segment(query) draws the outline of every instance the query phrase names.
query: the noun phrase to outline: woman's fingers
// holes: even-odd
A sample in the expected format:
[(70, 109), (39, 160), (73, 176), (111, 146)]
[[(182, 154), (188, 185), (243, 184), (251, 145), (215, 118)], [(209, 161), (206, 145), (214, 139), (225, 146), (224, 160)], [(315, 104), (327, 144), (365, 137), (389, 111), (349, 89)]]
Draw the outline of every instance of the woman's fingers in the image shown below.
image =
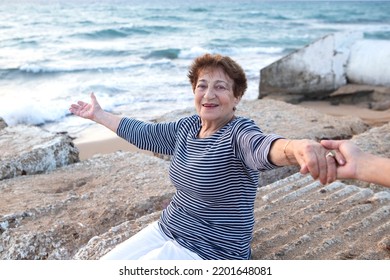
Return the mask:
[(331, 151), (327, 152), (326, 156), (325, 156), (327, 164), (327, 182), (328, 184), (336, 180), (337, 173), (336, 158), (336, 154), (334, 151)]
[[(301, 173), (305, 174), (302, 171), (308, 171), (314, 179), (319, 180), (323, 184), (332, 183), (337, 177), (337, 164), (336, 160), (337, 153), (331, 152), (316, 142), (315, 143), (306, 143), (306, 147), (304, 147), (303, 152), (305, 161), (303, 164), (299, 163), (301, 167)], [(342, 160), (342, 154), (338, 157)]]

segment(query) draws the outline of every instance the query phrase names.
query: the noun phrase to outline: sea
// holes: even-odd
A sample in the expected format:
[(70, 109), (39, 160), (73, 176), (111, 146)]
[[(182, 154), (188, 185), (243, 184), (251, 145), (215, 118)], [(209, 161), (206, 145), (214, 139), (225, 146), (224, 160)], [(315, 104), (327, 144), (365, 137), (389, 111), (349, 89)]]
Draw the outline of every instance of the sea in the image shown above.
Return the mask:
[(248, 79), (248, 89), (243, 99), (252, 100), (257, 98), (260, 78), (260, 70), (268, 65), (318, 39), (331, 33), (356, 31), (364, 33), (364, 38), (376, 40), (390, 40), (390, 1), (282, 1), (228, 0), (221, 1), (205, 0), (54, 0), (0, 0), (0, 116), (11, 126), (23, 124), (40, 126), (54, 132), (66, 132), (75, 137), (92, 124), (90, 120), (84, 120), (69, 113), (69, 105), (79, 100), (88, 101), (90, 93), (94, 92), (103, 108), (108, 111), (148, 121), (166, 113), (193, 106), (193, 93), (187, 77), (188, 68), (195, 57), (206, 53), (218, 53), (230, 56), (244, 68)]

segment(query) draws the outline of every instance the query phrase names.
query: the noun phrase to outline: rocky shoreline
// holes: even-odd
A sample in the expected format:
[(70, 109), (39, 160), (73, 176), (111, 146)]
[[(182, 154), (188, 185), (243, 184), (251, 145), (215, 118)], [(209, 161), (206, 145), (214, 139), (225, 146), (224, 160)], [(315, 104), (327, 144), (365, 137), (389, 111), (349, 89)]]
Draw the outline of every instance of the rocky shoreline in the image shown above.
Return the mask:
[[(96, 155), (86, 160), (80, 161), (72, 138), (65, 134), (54, 135), (34, 127), (7, 128), (0, 120), (0, 149), (1, 155), (0, 202), (0, 259), (97, 259), (116, 245), (159, 217), (161, 210), (166, 206), (175, 191), (168, 178), (169, 158), (150, 155), (137, 151), (117, 151), (112, 153)], [(390, 193), (388, 188), (355, 181), (339, 182), (323, 186), (310, 177), (299, 174), (297, 168), (288, 167), (262, 173), (256, 203), (255, 214), (256, 222), (252, 249), (254, 259), (390, 259)], [(263, 99), (254, 101), (243, 101), (238, 108), (238, 114), (251, 118), (266, 132), (274, 132), (289, 138), (332, 139), (351, 139), (363, 149), (390, 158), (390, 123), (373, 127), (358, 118), (349, 116), (336, 117), (276, 100)], [(195, 112), (190, 109), (164, 115), (156, 121), (170, 121)]]

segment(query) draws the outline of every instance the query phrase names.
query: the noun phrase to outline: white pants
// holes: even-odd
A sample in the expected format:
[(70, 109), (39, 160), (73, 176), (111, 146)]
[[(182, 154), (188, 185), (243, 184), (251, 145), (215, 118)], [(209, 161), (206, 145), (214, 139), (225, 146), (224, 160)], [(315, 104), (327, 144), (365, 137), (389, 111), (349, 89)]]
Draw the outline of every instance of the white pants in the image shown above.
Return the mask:
[(179, 245), (176, 241), (169, 238), (161, 231), (157, 221), (151, 224), (129, 239), (118, 245), (111, 251), (102, 257), (101, 259), (118, 260), (202, 260), (199, 256), (193, 252)]

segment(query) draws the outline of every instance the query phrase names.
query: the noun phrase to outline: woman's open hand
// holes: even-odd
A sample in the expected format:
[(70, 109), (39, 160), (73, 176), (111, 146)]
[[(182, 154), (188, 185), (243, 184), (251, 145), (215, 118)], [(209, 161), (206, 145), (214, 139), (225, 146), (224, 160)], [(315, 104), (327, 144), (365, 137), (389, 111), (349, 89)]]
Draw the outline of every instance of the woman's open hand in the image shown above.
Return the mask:
[(77, 104), (71, 104), (69, 111), (73, 114), (86, 119), (95, 120), (97, 114), (103, 111), (101, 107), (98, 102), (94, 93), (91, 93), (91, 103), (87, 103), (82, 101), (78, 101)]

